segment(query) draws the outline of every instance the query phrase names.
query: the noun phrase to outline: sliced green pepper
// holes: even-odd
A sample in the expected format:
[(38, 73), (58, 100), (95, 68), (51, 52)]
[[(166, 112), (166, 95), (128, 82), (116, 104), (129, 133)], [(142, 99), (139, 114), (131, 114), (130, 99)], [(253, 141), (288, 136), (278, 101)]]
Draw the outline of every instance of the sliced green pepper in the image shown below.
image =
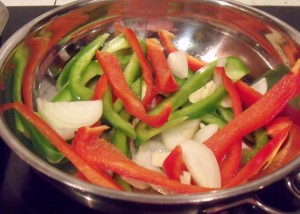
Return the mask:
[(202, 100), (197, 102), (193, 104), (182, 108), (174, 112), (170, 115), (169, 119), (172, 119), (184, 116), (188, 116), (190, 120), (191, 119), (199, 118), (204, 115), (216, 108), (219, 102), (225, 97), (226, 93), (226, 92), (223, 86), (221, 86), (215, 90), (212, 94)]
[(77, 54), (77, 56), (79, 56), (75, 62), (70, 70), (69, 79), (69, 83), (71, 91), (74, 96), (78, 97), (78, 100), (90, 100), (93, 94), (92, 90), (84, 86), (81, 82), (82, 74), (91, 61), (94, 56), (96, 52), (109, 36), (110, 35), (106, 33), (106, 34), (101, 35), (95, 39), (95, 40), (90, 43)]
[(132, 125), (127, 121), (122, 118), (113, 108), (112, 97), (112, 93), (110, 88), (108, 88), (108, 89), (105, 93), (102, 100), (103, 100), (103, 115), (106, 120), (111, 123), (113, 127), (117, 130), (119, 130), (126, 135), (135, 139), (136, 135), (135, 131)]
[(168, 129), (180, 124), (181, 123), (188, 119), (188, 117), (184, 116), (182, 117), (180, 117), (170, 120), (162, 126), (158, 128), (151, 128), (147, 129), (141, 128), (137, 129), (137, 136), (135, 140), (137, 148), (151, 138), (155, 136)]
[(180, 107), (187, 101), (190, 94), (200, 88), (212, 79), (214, 73), (214, 69), (216, 62), (212, 62), (206, 66), (201, 69), (201, 70), (197, 72), (192, 74), (190, 78), (186, 80), (184, 84), (181, 86), (177, 92), (167, 98), (162, 102), (155, 108), (149, 113), (154, 114), (155, 114), (159, 113), (162, 109), (165, 103), (170, 103), (172, 106), (172, 111), (176, 110)]
[(226, 125), (226, 122), (218, 115), (214, 112), (211, 112), (206, 114), (202, 116), (201, 117), (201, 121), (205, 124), (217, 124), (220, 130), (222, 128)]
[(218, 106), (217, 111), (220, 114), (224, 121), (228, 123), (229, 122), (233, 119), (234, 115), (233, 110), (232, 112), (232, 108), (225, 108), (221, 106)]
[[(120, 131), (119, 130), (115, 130), (113, 138), (113, 144), (124, 154), (128, 157), (130, 157), (130, 154), (128, 141), (128, 137)], [(120, 115), (124, 120), (128, 121), (130, 119), (130, 115), (126, 110), (122, 110), (120, 113)]]

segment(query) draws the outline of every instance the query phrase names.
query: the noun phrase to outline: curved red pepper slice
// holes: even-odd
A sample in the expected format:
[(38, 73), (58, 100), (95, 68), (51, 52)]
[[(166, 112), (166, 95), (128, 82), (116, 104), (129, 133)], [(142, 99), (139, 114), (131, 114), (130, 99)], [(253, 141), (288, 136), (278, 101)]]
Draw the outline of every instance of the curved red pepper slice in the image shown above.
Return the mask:
[[(262, 97), (263, 95), (256, 91), (247, 84), (241, 80), (240, 80), (235, 83), (235, 86), (237, 90), (240, 95), (240, 97), (242, 100), (242, 102), (245, 107), (249, 107), (250, 106)], [(291, 105), (287, 105), (280, 114), (280, 116), (286, 117), (284, 116), (292, 117), (293, 121), (297, 124), (300, 125), (300, 111), (292, 106)]]
[(103, 74), (99, 79), (94, 90), (94, 93), (92, 97), (92, 100), (98, 100), (102, 99), (103, 96), (108, 87), (107, 78), (105, 74)]
[(33, 109), (33, 90), (36, 71), (36, 70), (44, 56), (45, 56), (48, 46), (49, 42), (49, 39), (41, 37), (37, 37), (35, 38), (31, 38), (26, 41), (26, 44), (29, 46), (30, 50), (30, 56), (26, 67), (25, 70), (22, 87), (22, 92), (24, 100), (24, 104), (30, 108), (32, 111)]
[(151, 104), (152, 100), (156, 96), (157, 92), (152, 72), (152, 70), (144, 54), (136, 36), (132, 29), (128, 28), (123, 28), (123, 32), (128, 41), (136, 54), (139, 60), (142, 71), (143, 80), (145, 81), (147, 87), (146, 88), (146, 92), (142, 102), (144, 105), (146, 107)]
[(300, 86), (300, 72), (295, 74), (291, 72), (287, 74), (276, 84), (262, 97), (256, 102), (240, 114), (238, 115), (223, 128), (210, 138), (205, 143), (214, 153), (219, 163), (229, 150), (235, 142), (251, 132), (265, 125), (270, 122), (273, 118), (281, 112), (288, 103), (290, 99), (292, 99), (298, 91)]
[(291, 126), (293, 122), (292, 121), (289, 117), (277, 117), (268, 124), (266, 126), (266, 131), (269, 136), (273, 138), (274, 137), (279, 134), (282, 130), (286, 129), (286, 128)]
[[(225, 185), (237, 175), (239, 167), (240, 167), (240, 163), (242, 152), (242, 141), (243, 140), (239, 139), (234, 144), (230, 150), (226, 155), (226, 157), (220, 164), (220, 170), (221, 174), (222, 186)], [(242, 103), (240, 97), (235, 88), (234, 84), (228, 76), (226, 75), (224, 67), (216, 67), (215, 70), (216, 74), (221, 76), (223, 84), (231, 99), (233, 107), (234, 114), (235, 116), (241, 113), (242, 111)]]
[[(168, 53), (170, 53), (178, 50), (174, 45), (172, 41), (173, 38), (175, 38), (175, 35), (170, 32), (166, 30), (158, 30), (158, 34), (161, 41), (165, 47)], [(188, 54), (186, 54), (188, 63), (188, 67), (193, 71), (197, 71), (201, 68), (207, 64), (207, 63), (192, 56)]]
[(121, 99), (123, 103), (126, 110), (132, 115), (138, 118), (147, 124), (153, 127), (159, 127), (166, 123), (171, 112), (172, 108), (170, 104), (166, 104), (160, 114), (156, 115), (148, 115), (143, 105), (134, 94), (127, 83), (122, 71), (120, 64), (117, 58), (113, 54), (104, 52), (97, 51), (96, 56), (105, 74), (106, 75), (115, 95)]
[(260, 173), (255, 177), (261, 177), (270, 174), (274, 172), (280, 168), (294, 160), (294, 159), (300, 155), (300, 127), (295, 125), (292, 125), (291, 132), (290, 130), (288, 142), (286, 144), (278, 153), (274, 158), (270, 165)]
[(181, 145), (180, 147), (179, 145), (174, 148), (164, 161), (163, 164), (163, 168), (165, 173), (170, 179), (174, 179), (175, 180), (180, 181), (180, 177), (183, 173), (183, 171), (187, 171), (187, 169), (182, 159), (182, 152)]
[[(66, 157), (70, 160), (73, 164), (91, 183), (104, 187), (117, 190), (122, 190), (122, 188), (117, 184), (104, 172), (98, 169), (78, 155), (67, 142), (62, 139), (47, 123), (40, 118), (32, 111), (26, 106), (18, 102), (10, 103), (1, 105), (1, 110), (4, 111), (11, 109), (18, 111), (25, 119), (37, 128), (39, 132), (40, 132), (48, 139), (50, 143), (54, 146)], [(95, 136), (99, 136), (103, 131), (107, 127), (103, 126), (104, 127), (99, 127), (92, 132), (89, 137), (89, 141), (95, 139)]]
[(241, 80), (240, 80), (235, 83), (235, 87), (238, 93), (239, 94), (243, 104), (246, 108), (250, 106), (262, 97), (262, 96), (263, 95), (256, 91), (252, 88), (246, 83)]
[(284, 142), (288, 135), (290, 128), (291, 127), (288, 127), (272, 139), (254, 156), (241, 170), (228, 184), (224, 186), (225, 188), (232, 187), (246, 183), (246, 182), (257, 174), (267, 162), (271, 160), (278, 151), (281, 146)]
[(171, 93), (177, 91), (179, 87), (169, 67), (166, 59), (164, 54), (164, 50), (160, 43), (158, 39), (152, 38), (148, 38), (150, 39), (146, 39), (146, 48), (147, 46), (148, 57), (151, 63), (155, 76), (156, 83), (158, 88), (159, 92), (166, 93)]
[(78, 140), (81, 139), (90, 139), (89, 137), (85, 137), (82, 135), (89, 135), (89, 131), (93, 128), (81, 127), (78, 131), (72, 143), (74, 150), (90, 163), (98, 167), (103, 170), (111, 171), (122, 176), (139, 180), (147, 183), (152, 184), (171, 191), (171, 193), (180, 193), (184, 194), (205, 192), (213, 190), (213, 189), (206, 188), (194, 185), (189, 185), (183, 184), (175, 180), (170, 179), (162, 174), (152, 170), (140, 166), (129, 159), (114, 146), (103, 139), (98, 138), (94, 140)]

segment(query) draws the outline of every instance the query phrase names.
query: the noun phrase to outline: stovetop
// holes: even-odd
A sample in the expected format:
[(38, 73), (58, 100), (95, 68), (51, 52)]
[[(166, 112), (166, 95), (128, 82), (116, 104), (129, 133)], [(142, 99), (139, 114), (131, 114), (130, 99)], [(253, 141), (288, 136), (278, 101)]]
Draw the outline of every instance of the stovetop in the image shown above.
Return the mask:
[[(69, 213), (75, 214), (76, 213), (100, 213), (77, 202), (65, 195), (46, 181), (33, 169), (21, 160), (6, 146), (4, 142), (0, 139), (0, 213), (26, 214), (29, 213), (35, 214)], [(265, 203), (282, 210), (287, 211), (291, 211), (300, 213), (300, 202), (286, 190), (284, 181), (279, 181), (261, 191), (259, 195)], [(1, 43), (5, 42), (13, 33), (29, 21), (41, 14), (54, 8), (50, 6), (43, 7), (37, 6), (32, 7), (29, 6), (25, 7), (9, 7), (10, 17), (1, 37)], [(286, 22), (295, 28), (300, 31), (300, 7), (269, 7), (263, 6), (258, 8), (273, 15)], [(265, 213), (256, 207), (248, 205), (244, 205), (228, 210), (222, 213)]]

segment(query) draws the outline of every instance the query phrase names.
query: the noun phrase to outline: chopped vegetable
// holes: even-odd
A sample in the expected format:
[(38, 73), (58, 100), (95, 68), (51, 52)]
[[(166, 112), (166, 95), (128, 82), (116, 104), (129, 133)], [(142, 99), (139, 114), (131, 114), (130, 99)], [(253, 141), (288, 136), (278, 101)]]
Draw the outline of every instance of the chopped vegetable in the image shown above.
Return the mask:
[[(52, 41), (44, 40), (38, 37), (20, 46), (14, 53), (12, 60), (7, 67), (8, 75), (4, 74), (5, 82), (4, 87), (13, 89), (10, 95), (5, 89), (4, 104), (0, 107), (12, 129), (20, 139), (24, 139), (39, 156), (52, 164), (68, 161), (78, 170), (73, 174), (80, 179), (109, 189), (132, 191), (156, 191), (162, 194), (188, 194), (206, 192), (228, 188), (243, 184), (251, 180), (273, 172), (299, 155), (299, 136), (300, 112), (298, 106), (300, 87), (300, 58), (290, 72), (270, 71), (263, 75), (251, 85), (247, 84), (249, 69), (239, 57), (233, 56), (222, 57), (207, 64), (183, 51), (177, 49), (175, 35), (168, 31), (161, 29), (151, 38), (138, 38), (133, 30), (123, 25), (115, 25), (115, 38), (106, 33), (98, 36), (75, 54), (66, 64), (59, 75), (51, 73), (56, 81), (54, 88), (57, 92), (50, 101), (37, 96), (37, 112), (35, 112), (33, 98), (34, 77), (40, 61), (47, 56), (45, 51)], [(22, 59), (29, 59), (28, 64)]]
[(95, 122), (99, 120), (102, 115), (102, 101), (98, 100), (93, 101), (61, 102), (50, 102), (43, 100), (39, 99), (37, 100), (38, 106), (38, 111), (42, 119), (43, 119), (65, 140), (71, 139), (75, 136), (75, 132), (79, 127), (86, 126), (92, 126)]

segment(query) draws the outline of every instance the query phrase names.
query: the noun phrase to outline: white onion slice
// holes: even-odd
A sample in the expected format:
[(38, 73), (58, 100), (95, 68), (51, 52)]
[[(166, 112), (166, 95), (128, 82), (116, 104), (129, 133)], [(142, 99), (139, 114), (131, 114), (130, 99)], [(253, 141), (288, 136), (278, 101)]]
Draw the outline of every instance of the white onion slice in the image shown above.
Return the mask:
[(194, 92), (193, 93), (189, 95), (189, 100), (191, 103), (195, 103), (207, 97), (213, 93), (216, 90), (217, 86), (212, 79), (211, 81), (210, 81), (199, 89)]
[(151, 170), (157, 171), (158, 172), (162, 172), (162, 171), (159, 167), (155, 166), (152, 165), (152, 153), (155, 152), (169, 152), (169, 151), (164, 145), (162, 142), (153, 140), (151, 140), (146, 143), (140, 146), (137, 152), (133, 158), (132, 160), (139, 165)]
[(185, 142), (181, 144), (183, 161), (185, 164), (188, 170), (191, 174), (194, 181), (200, 186), (210, 188), (221, 188), (221, 179), (219, 167), (218, 163), (212, 151), (208, 147), (203, 144), (200, 144), (195, 141), (190, 140)]
[(185, 141), (190, 140), (198, 129), (200, 120), (198, 119), (194, 119), (196, 120), (190, 120), (184, 121), (184, 122), (161, 133), (161, 138), (163, 143), (169, 150), (173, 150), (176, 146)]
[(169, 54), (167, 58), (167, 62), (172, 73), (176, 76), (180, 78), (187, 78), (188, 76), (188, 64), (185, 52), (183, 51), (174, 51)]
[(156, 167), (162, 167), (163, 165), (164, 160), (167, 158), (170, 153), (169, 151), (154, 151), (153, 153), (152, 151), (152, 156), (151, 161), (152, 159), (152, 165)]
[(253, 88), (253, 89), (260, 93), (264, 95), (267, 91), (268, 90), (268, 86), (267, 79), (264, 77), (262, 78), (250, 86)]
[(209, 124), (199, 130), (193, 137), (193, 141), (194, 140), (201, 144), (204, 142), (217, 132), (219, 128), (217, 124)]
[(60, 102), (49, 102), (45, 100), (38, 98), (37, 100), (38, 108), (38, 112), (42, 119), (44, 119), (51, 127), (57, 131), (57, 132), (63, 139), (68, 140), (74, 137), (75, 132), (79, 127), (86, 126), (91, 126), (101, 118), (103, 109), (101, 100), (89, 101)]
[(219, 104), (221, 106), (225, 108), (231, 108), (232, 106), (232, 101), (229, 95), (226, 95), (221, 101)]
[(144, 190), (150, 188), (150, 185), (145, 182), (135, 179), (122, 176), (122, 180), (123, 179), (128, 183), (134, 187), (138, 189)]
[(180, 182), (184, 184), (190, 185), (191, 183), (191, 176), (192, 178), (191, 173), (187, 172), (188, 171), (183, 171), (183, 173), (184, 174), (180, 175)]

